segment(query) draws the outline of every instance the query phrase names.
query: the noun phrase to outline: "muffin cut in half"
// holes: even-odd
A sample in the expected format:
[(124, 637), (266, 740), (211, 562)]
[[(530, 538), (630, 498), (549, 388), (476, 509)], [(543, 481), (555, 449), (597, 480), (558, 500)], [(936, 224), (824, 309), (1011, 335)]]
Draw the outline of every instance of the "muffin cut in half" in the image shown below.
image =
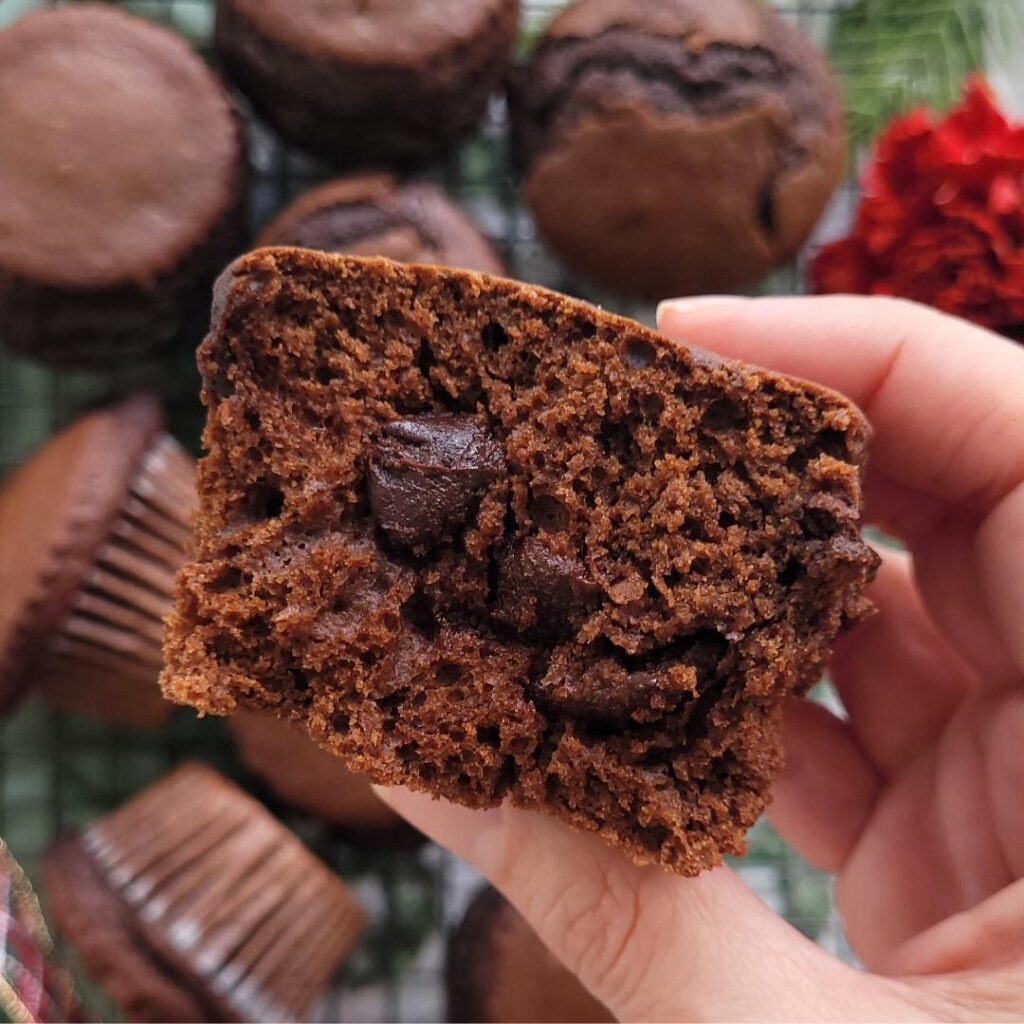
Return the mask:
[(180, 572), (165, 647), (164, 694), (211, 714), (258, 706), (301, 723), (350, 767), (384, 784), (404, 784), (475, 807), (511, 800), (597, 832), (636, 859), (691, 875), (742, 849), (742, 835), (762, 811), (778, 766), (781, 699), (815, 683), (836, 632), (867, 612), (863, 591), (878, 559), (860, 538), (861, 476), (869, 430), (857, 408), (823, 388), (688, 350), (626, 320), (532, 286), (460, 272), (286, 249), (263, 249), (234, 262), (217, 285), (212, 332), (198, 352), (208, 413), (193, 560)]

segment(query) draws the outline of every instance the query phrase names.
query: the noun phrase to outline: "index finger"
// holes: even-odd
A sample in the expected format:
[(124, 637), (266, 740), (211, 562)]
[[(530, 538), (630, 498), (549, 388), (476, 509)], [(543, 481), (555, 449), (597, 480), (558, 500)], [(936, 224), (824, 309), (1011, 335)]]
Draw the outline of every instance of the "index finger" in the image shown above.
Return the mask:
[(888, 478), (945, 501), (974, 506), (982, 516), (1024, 480), (1024, 349), (994, 334), (922, 306), (900, 300), (846, 296), (804, 298), (770, 298), (709, 303), (665, 303), (659, 311), (659, 328), (669, 335), (719, 353), (824, 384), (846, 395), (866, 413), (875, 431), (872, 465)]

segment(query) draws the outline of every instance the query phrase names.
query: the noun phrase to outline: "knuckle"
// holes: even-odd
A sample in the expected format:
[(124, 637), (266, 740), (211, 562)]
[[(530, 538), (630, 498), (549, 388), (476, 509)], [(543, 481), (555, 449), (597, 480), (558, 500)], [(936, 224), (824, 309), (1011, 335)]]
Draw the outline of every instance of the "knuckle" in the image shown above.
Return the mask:
[(624, 870), (620, 863), (608, 863), (596, 874), (569, 886), (558, 901), (546, 911), (541, 926), (547, 935), (559, 935), (561, 955), (567, 966), (608, 1002), (617, 1006), (628, 1005), (643, 984), (643, 978), (652, 959), (644, 950), (646, 913), (642, 887), (635, 872)]
[(620, 871), (613, 870), (600, 873), (600, 886), (580, 886), (578, 891), (569, 891), (565, 897), (564, 925), (567, 944), (573, 952), (577, 967), (582, 963), (590, 963), (606, 974), (615, 965), (627, 944), (629, 935), (634, 932), (640, 911), (636, 890), (632, 884), (622, 879)]
[(600, 856), (574, 861), (572, 870), (549, 870), (533, 856), (523, 856), (524, 846), (529, 849), (534, 838), (514, 828), (500, 830), (486, 858), (485, 872), (493, 883), (509, 896), (552, 952), (603, 1002), (619, 1015), (650, 1016), (644, 1010), (664, 987), (656, 983), (658, 967), (665, 959), (658, 955), (659, 945), (671, 930), (674, 902), (669, 896), (668, 878), (659, 870), (644, 871), (617, 855)]

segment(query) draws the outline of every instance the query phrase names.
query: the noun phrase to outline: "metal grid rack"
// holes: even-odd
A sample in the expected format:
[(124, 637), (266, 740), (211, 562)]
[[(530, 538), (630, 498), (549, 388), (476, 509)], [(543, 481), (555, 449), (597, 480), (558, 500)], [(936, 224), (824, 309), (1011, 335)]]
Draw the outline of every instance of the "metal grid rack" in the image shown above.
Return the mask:
[[(197, 719), (183, 710), (161, 733), (141, 732), (53, 713), (31, 703), (0, 727), (0, 832), (31, 876), (37, 876), (40, 854), (58, 833), (89, 821), (134, 793), (186, 756), (207, 760), (264, 798), (268, 795), (238, 764), (223, 722)], [(445, 938), (478, 882), (471, 871), (440, 850), (358, 852), (316, 822), (267, 800), (274, 810), (353, 885), (372, 916), (372, 932), (318, 1011), (324, 1020), (444, 1020), (443, 963)], [(179, 352), (159, 365), (126, 367), (106, 374), (55, 373), (0, 353), (0, 475), (20, 461), (85, 406), (141, 386), (157, 389), (166, 401), (171, 428), (195, 451), (202, 416), (196, 400), (198, 381), (190, 352)], [(520, 205), (508, 167), (503, 106), (495, 102), (479, 135), (433, 175), (466, 207), (505, 255), (514, 276), (585, 296), (642, 319), (651, 319), (651, 309), (627, 307), (581, 288), (545, 253)], [(752, 834), (751, 855), (739, 866), (749, 883), (802, 930), (841, 953), (845, 951), (827, 880), (795, 858), (765, 825)], [(256, 228), (289, 199), (326, 176), (325, 169), (285, 145), (250, 115), (251, 221)], [(177, 29), (207, 55), (213, 16), (213, 0), (136, 0), (118, 6)], [(820, 45), (826, 41), (832, 17), (849, 0), (780, 0), (776, 4)], [(524, 36), (536, 32), (565, 0), (524, 0)], [(828, 232), (848, 216), (855, 193), (850, 186), (837, 198), (821, 230)], [(767, 291), (798, 291), (802, 277), (798, 267), (789, 267), (761, 286)], [(0, 28), (28, 9), (53, 0), (0, 0)], [(85, 982), (85, 997), (101, 1019), (111, 1019), (114, 1010)]]

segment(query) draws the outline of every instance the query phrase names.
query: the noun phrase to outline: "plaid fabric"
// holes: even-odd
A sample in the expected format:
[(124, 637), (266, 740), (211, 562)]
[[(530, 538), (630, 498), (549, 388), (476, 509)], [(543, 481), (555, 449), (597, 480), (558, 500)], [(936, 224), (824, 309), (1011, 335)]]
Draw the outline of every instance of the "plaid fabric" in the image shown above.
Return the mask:
[(66, 1022), (77, 1018), (74, 996), (68, 976), (52, 961), (52, 943), (43, 920), (37, 900), (23, 871), (0, 839), (0, 1018), (9, 1022)]

